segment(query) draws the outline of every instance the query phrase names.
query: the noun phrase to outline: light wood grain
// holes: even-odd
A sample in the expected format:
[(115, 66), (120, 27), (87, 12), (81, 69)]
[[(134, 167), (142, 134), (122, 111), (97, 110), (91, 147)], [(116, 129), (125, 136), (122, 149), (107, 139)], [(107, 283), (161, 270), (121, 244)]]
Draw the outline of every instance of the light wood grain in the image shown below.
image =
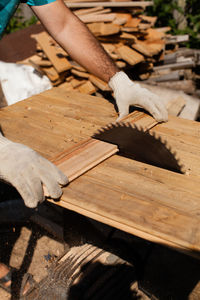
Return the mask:
[(120, 57), (131, 65), (134, 65), (140, 62), (144, 61), (144, 59), (143, 55), (140, 54), (129, 47), (124, 45), (119, 47), (116, 50)]
[(71, 66), (66, 57), (60, 57), (59, 54), (59, 50), (56, 49), (56, 47), (51, 45), (49, 41), (49, 37), (47, 33), (45, 32), (43, 32), (33, 36), (36, 39), (40, 46), (42, 48), (46, 55), (49, 59), (58, 73), (60, 73), (70, 69), (71, 67)]
[(70, 150), (66, 151), (58, 156), (57, 158), (53, 159), (53, 161), (59, 168), (65, 174), (66, 174), (70, 182), (86, 172), (87, 171), (100, 163), (109, 157), (118, 152), (117, 146), (97, 140), (93, 139), (89, 139), (80, 143), (74, 147)]
[[(188, 170), (187, 174), (178, 174), (122, 157), (114, 155), (75, 180), (63, 189), (63, 197), (56, 204), (117, 228), (151, 241), (165, 245), (194, 256), (199, 257), (200, 249), (200, 203), (199, 199), (200, 189), (200, 123), (170, 116), (167, 123), (158, 124), (152, 117), (141, 112), (135, 111), (125, 121), (134, 123), (160, 135), (171, 146)], [(61, 152), (72, 147), (76, 144), (89, 138), (99, 128), (116, 120), (117, 114), (112, 104), (101, 98), (66, 91), (60, 88), (55, 88), (0, 110), (1, 125), (6, 137), (14, 141), (23, 143), (37, 151), (47, 158), (52, 159)]]

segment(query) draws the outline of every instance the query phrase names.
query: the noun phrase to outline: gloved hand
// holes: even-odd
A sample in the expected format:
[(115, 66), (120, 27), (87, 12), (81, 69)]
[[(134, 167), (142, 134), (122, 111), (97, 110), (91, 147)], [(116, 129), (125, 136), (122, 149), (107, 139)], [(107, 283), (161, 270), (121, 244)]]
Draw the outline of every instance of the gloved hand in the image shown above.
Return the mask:
[(42, 202), (45, 198), (43, 189), (43, 185), (45, 186), (48, 192), (50, 197), (54, 199), (58, 199), (62, 195), (62, 191), (60, 185), (66, 185), (68, 181), (67, 177), (54, 165), (49, 161), (44, 158), (28, 147), (24, 145), (12, 142), (4, 137), (0, 134), (0, 179), (9, 183), (13, 185), (17, 189), (24, 201), (26, 206), (32, 208), (36, 207), (38, 203)]
[(109, 86), (113, 89), (114, 95), (119, 112), (119, 117), (116, 121), (129, 114), (129, 106), (131, 105), (143, 108), (149, 112), (158, 122), (167, 121), (168, 119), (168, 115), (167, 110), (162, 102), (158, 96), (149, 91), (145, 88), (143, 88), (138, 84), (136, 84), (132, 81), (129, 78), (124, 72), (120, 71), (115, 74), (109, 81)]

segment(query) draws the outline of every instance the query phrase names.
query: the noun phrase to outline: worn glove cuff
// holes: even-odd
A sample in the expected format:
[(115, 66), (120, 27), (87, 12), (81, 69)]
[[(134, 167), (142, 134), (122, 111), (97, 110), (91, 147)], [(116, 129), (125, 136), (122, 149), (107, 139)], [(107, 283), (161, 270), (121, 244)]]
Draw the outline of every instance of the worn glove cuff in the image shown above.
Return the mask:
[(123, 86), (129, 84), (127, 85), (132, 85), (133, 83), (126, 74), (122, 71), (119, 71), (121, 72), (117, 72), (113, 77), (112, 76), (109, 82), (108, 83), (109, 85), (112, 89), (114, 91), (120, 87), (121, 88), (123, 88)]

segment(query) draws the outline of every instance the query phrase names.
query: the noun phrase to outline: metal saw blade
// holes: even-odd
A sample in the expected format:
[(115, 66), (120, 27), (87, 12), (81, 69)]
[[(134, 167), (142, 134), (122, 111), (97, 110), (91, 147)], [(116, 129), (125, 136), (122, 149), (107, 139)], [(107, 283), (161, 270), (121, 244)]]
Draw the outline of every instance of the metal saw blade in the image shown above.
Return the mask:
[(101, 128), (97, 133), (95, 133), (92, 137), (99, 140), (117, 145), (119, 149), (119, 154), (132, 159), (162, 168), (172, 171), (180, 173), (184, 173), (184, 166), (179, 163), (179, 159), (177, 157), (176, 152), (172, 152), (171, 148), (166, 141), (164, 141), (161, 137), (149, 132), (150, 131), (144, 131), (143, 129), (129, 123), (115, 123), (107, 125), (105, 128)]

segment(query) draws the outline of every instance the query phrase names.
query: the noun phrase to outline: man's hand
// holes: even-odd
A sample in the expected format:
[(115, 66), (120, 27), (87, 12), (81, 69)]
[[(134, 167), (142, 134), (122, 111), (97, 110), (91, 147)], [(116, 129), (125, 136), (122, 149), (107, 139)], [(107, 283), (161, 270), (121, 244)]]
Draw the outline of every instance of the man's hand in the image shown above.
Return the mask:
[(66, 185), (68, 181), (67, 177), (54, 165), (49, 161), (44, 158), (31, 149), (24, 145), (12, 142), (5, 138), (0, 135), (0, 179), (10, 183), (16, 188), (22, 197), (24, 201), (26, 206), (32, 208), (36, 207), (38, 203), (42, 202), (45, 198), (43, 188), (43, 184), (47, 190), (50, 197), (54, 199), (58, 199), (62, 195), (62, 191), (60, 185)]
[(143, 108), (149, 112), (158, 122), (167, 121), (168, 119), (168, 114), (166, 109), (164, 105), (158, 96), (149, 91), (145, 88), (143, 88), (138, 84), (133, 83), (129, 78), (124, 72), (120, 71), (115, 74), (109, 81), (109, 86), (113, 89), (114, 95), (119, 112), (119, 116), (118, 120), (129, 114), (129, 107), (131, 105)]

